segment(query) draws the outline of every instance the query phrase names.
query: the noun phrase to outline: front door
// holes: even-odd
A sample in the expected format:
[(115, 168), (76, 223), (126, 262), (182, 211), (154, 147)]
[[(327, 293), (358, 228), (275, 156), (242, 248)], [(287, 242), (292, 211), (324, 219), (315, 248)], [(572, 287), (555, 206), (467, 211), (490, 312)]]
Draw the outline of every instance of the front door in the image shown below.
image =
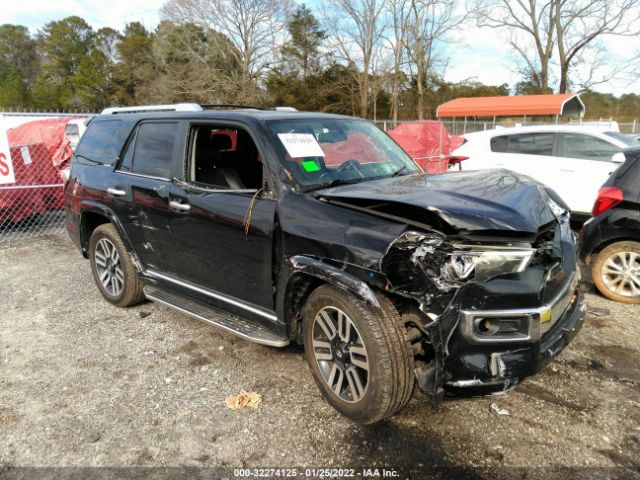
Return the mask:
[(262, 158), (251, 136), (246, 129), (228, 125), (196, 124), (190, 126), (185, 173), (182, 181), (174, 182), (169, 196), (173, 209), (170, 225), (175, 263), (180, 268), (179, 277), (206, 288), (270, 310), (274, 310), (274, 296), (272, 272), (272, 245), (276, 204), (264, 187)]

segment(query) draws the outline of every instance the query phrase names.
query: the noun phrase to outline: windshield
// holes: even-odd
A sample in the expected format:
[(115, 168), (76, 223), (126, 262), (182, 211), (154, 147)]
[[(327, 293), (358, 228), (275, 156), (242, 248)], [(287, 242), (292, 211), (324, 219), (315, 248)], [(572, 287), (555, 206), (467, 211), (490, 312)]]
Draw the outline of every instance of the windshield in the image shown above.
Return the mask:
[(273, 120), (266, 123), (276, 138), (288, 170), (305, 190), (343, 183), (357, 182), (396, 175), (405, 175), (421, 172), (410, 157), (385, 133), (370, 122), (356, 119), (319, 118), (315, 119), (302, 118), (300, 119)]
[(609, 132), (604, 132), (604, 134), (613, 138), (623, 143), (627, 146), (634, 146), (634, 143), (632, 138), (622, 133), (617, 132), (613, 131), (607, 131)]

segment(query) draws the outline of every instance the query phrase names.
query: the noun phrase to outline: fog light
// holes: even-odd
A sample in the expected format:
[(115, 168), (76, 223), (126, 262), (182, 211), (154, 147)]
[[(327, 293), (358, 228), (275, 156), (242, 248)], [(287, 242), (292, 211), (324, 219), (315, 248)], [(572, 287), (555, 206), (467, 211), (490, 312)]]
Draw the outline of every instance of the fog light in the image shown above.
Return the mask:
[(479, 333), (486, 335), (494, 335), (500, 330), (500, 326), (499, 321), (489, 318), (477, 318), (475, 322), (476, 322), (476, 327)]

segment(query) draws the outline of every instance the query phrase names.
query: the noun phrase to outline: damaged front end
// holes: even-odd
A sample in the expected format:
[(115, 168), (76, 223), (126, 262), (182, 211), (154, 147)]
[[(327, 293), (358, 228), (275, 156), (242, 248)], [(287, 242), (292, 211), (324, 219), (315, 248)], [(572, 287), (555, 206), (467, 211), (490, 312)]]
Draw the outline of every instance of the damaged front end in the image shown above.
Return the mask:
[[(576, 267), (575, 244), (567, 213), (559, 211), (556, 220), (540, 227), (535, 234), (495, 233), (481, 236), (473, 233), (446, 235), (436, 231), (408, 231), (399, 236), (389, 247), (381, 262), (381, 269), (388, 279), (387, 291), (415, 301), (418, 311), (408, 309), (403, 315), (413, 341), (416, 355), (416, 376), (421, 389), (439, 398), (445, 394), (469, 394), (494, 393), (512, 388), (524, 378), (538, 371), (567, 344), (580, 328), (584, 314), (583, 298), (578, 289), (579, 273)], [(416, 329), (423, 333), (417, 343), (415, 333)]]

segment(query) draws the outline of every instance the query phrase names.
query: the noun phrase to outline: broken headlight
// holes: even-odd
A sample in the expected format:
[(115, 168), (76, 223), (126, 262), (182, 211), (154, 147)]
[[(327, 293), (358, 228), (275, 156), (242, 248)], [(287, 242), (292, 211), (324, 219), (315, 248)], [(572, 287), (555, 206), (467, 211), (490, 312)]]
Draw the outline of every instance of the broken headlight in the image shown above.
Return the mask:
[(533, 248), (469, 245), (453, 245), (453, 251), (448, 254), (446, 259), (440, 269), (441, 279), (451, 283), (458, 283), (470, 280), (483, 281), (495, 276), (503, 274), (521, 272), (527, 268), (535, 252)]

